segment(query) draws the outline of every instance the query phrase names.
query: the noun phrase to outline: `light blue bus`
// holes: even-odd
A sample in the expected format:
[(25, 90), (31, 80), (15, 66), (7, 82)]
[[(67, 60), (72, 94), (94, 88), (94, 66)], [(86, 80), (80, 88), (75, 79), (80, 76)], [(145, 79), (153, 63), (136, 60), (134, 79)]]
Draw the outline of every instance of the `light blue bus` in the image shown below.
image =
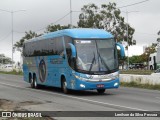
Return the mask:
[(117, 45), (120, 49), (121, 56), (124, 56), (124, 49), (122, 45), (116, 42), (113, 36), (109, 33), (103, 30), (98, 29), (80, 28), (76, 28), (74, 29), (67, 29), (49, 33), (25, 42), (23, 48), (23, 64), (24, 80), (30, 83), (32, 88), (37, 88), (41, 85), (51, 86), (55, 87), (62, 88), (63, 92), (67, 93), (71, 90), (96, 90), (100, 93), (104, 93), (105, 89), (118, 88), (119, 86), (119, 72), (118, 68), (119, 68), (118, 62), (117, 51)]

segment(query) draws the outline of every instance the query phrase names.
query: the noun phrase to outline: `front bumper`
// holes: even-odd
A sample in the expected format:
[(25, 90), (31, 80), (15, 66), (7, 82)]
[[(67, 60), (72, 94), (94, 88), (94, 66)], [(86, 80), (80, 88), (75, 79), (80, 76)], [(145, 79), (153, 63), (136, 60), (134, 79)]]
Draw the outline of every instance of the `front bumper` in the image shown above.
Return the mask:
[[(108, 81), (106, 82), (89, 82), (77, 79), (75, 80), (75, 84), (70, 86), (72, 88), (70, 89), (79, 90), (87, 90), (102, 89), (107, 89), (118, 88), (119, 86), (119, 82), (120, 84), (119, 79), (118, 77), (117, 79)], [(97, 85), (103, 85), (103, 87), (97, 87)]]

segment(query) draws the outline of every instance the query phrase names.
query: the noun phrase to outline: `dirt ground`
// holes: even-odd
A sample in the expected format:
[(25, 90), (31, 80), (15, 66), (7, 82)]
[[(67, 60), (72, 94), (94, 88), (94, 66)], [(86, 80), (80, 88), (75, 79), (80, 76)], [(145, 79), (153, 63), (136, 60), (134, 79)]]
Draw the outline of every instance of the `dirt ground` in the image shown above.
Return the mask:
[[(39, 102), (29, 101), (22, 102), (16, 103), (16, 102), (4, 99), (0, 99), (0, 111), (28, 111), (25, 109), (23, 109), (23, 106), (32, 105), (41, 104), (43, 104)], [(55, 120), (52, 118), (48, 117), (44, 117), (42, 118), (13, 118), (15, 119), (11, 118), (2, 118), (2, 120)], [(1, 120), (1, 117), (0, 119)]]

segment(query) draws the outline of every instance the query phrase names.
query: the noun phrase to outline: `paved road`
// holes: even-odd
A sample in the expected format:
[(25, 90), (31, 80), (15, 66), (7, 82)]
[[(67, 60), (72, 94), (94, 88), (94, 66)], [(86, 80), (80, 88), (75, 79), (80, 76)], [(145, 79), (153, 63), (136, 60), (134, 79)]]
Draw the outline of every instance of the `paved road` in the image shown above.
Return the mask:
[(60, 90), (61, 89), (54, 88), (44, 87), (38, 90), (30, 88), (30, 84), (27, 83), (23, 81), (23, 77), (21, 76), (0, 74), (0, 99), (4, 99), (11, 100), (15, 102), (19, 102), (21, 103), (29, 101), (31, 101), (36, 104), (34, 104), (25, 106), (22, 107), (25, 109), (31, 110), (48, 111), (160, 111), (160, 91), (152, 90), (148, 90), (135, 88), (131, 88), (121, 87), (118, 89), (111, 89), (106, 91), (103, 95), (99, 95), (96, 91), (78, 91), (80, 92), (74, 91), (68, 95), (63, 94)]

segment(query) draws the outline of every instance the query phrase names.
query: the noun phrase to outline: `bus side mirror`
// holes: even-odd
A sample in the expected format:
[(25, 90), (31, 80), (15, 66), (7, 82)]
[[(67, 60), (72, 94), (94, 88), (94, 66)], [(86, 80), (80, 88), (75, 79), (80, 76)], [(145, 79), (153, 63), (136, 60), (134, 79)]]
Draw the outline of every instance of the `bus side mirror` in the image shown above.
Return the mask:
[(71, 43), (67, 43), (70, 45), (71, 49), (71, 54), (72, 52), (71, 58), (75, 58), (76, 56), (76, 50), (75, 46)]
[(124, 58), (125, 56), (125, 51), (123, 46), (121, 46), (123, 45), (119, 43), (115, 43), (117, 44), (115, 45), (120, 47), (120, 52), (121, 58)]

